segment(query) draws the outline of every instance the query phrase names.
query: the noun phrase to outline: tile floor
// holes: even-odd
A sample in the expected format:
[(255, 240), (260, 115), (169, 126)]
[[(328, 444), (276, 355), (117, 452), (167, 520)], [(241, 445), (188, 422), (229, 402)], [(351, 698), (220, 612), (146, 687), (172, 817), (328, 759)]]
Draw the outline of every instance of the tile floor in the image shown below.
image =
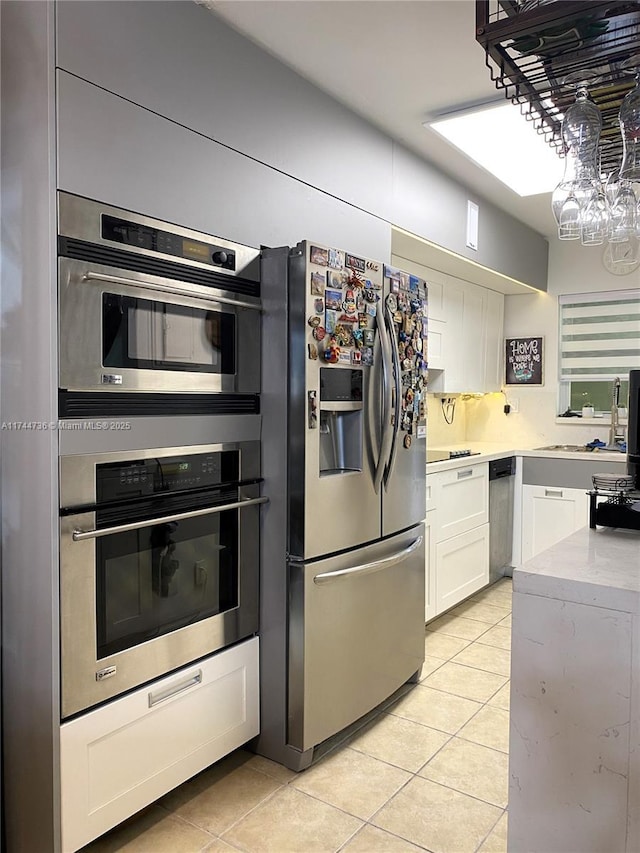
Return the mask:
[(506, 851), (511, 600), (511, 580), (505, 578), (426, 626), (426, 658), (422, 680), (372, 723), (305, 772), (297, 774), (259, 756), (240, 749), (84, 849), (85, 853), (180, 853), (244, 851), (248, 853), (377, 853), (401, 853), (425, 850), (435, 853), (502, 853)]

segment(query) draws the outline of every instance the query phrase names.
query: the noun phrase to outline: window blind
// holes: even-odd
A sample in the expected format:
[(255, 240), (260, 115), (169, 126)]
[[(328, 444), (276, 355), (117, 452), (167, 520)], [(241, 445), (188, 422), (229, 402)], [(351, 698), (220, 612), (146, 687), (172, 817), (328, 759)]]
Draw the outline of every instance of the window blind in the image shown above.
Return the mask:
[(604, 293), (574, 294), (559, 297), (560, 312), (560, 379), (580, 381), (611, 380), (617, 376), (624, 379), (631, 368), (640, 368), (640, 289)]

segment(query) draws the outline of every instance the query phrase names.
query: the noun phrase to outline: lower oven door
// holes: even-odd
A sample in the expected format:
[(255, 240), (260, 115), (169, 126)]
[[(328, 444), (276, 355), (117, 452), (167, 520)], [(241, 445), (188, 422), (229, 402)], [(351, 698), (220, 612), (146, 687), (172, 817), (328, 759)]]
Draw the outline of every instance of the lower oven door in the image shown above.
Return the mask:
[(96, 263), (61, 258), (59, 264), (59, 342), (59, 387), (67, 390), (82, 391), (208, 392), (258, 393), (260, 389), (260, 301), (255, 297), (137, 272), (120, 270)]
[(258, 630), (259, 512), (259, 485), (240, 487), (236, 502), (184, 511), (158, 519), (128, 522), (101, 528), (95, 512), (62, 516), (60, 526), (61, 564), (62, 714), (65, 718), (249, 636)]

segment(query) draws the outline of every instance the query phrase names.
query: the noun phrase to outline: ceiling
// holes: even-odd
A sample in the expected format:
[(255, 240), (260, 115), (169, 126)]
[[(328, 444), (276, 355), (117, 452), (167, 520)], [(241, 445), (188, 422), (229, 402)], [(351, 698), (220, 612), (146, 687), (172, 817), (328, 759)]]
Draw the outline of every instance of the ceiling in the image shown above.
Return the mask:
[(207, 6), (237, 30), (288, 65), (304, 77), (457, 180), (547, 237), (555, 235), (555, 225), (550, 208), (550, 193), (522, 198), (433, 132), (423, 127), (423, 121), (470, 105), (495, 100), (504, 101), (503, 92), (497, 93), (486, 68), (483, 49), (475, 40), (475, 0), (204, 0)]

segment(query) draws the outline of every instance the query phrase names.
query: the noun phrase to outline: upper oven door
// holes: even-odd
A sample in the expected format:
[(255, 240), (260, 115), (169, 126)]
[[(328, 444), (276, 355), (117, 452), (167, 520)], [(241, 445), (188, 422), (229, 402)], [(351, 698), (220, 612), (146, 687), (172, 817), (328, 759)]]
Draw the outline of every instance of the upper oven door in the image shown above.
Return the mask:
[(59, 261), (59, 388), (76, 391), (126, 391), (198, 393), (227, 392), (258, 393), (260, 389), (260, 300), (233, 292), (161, 277), (62, 257)]

